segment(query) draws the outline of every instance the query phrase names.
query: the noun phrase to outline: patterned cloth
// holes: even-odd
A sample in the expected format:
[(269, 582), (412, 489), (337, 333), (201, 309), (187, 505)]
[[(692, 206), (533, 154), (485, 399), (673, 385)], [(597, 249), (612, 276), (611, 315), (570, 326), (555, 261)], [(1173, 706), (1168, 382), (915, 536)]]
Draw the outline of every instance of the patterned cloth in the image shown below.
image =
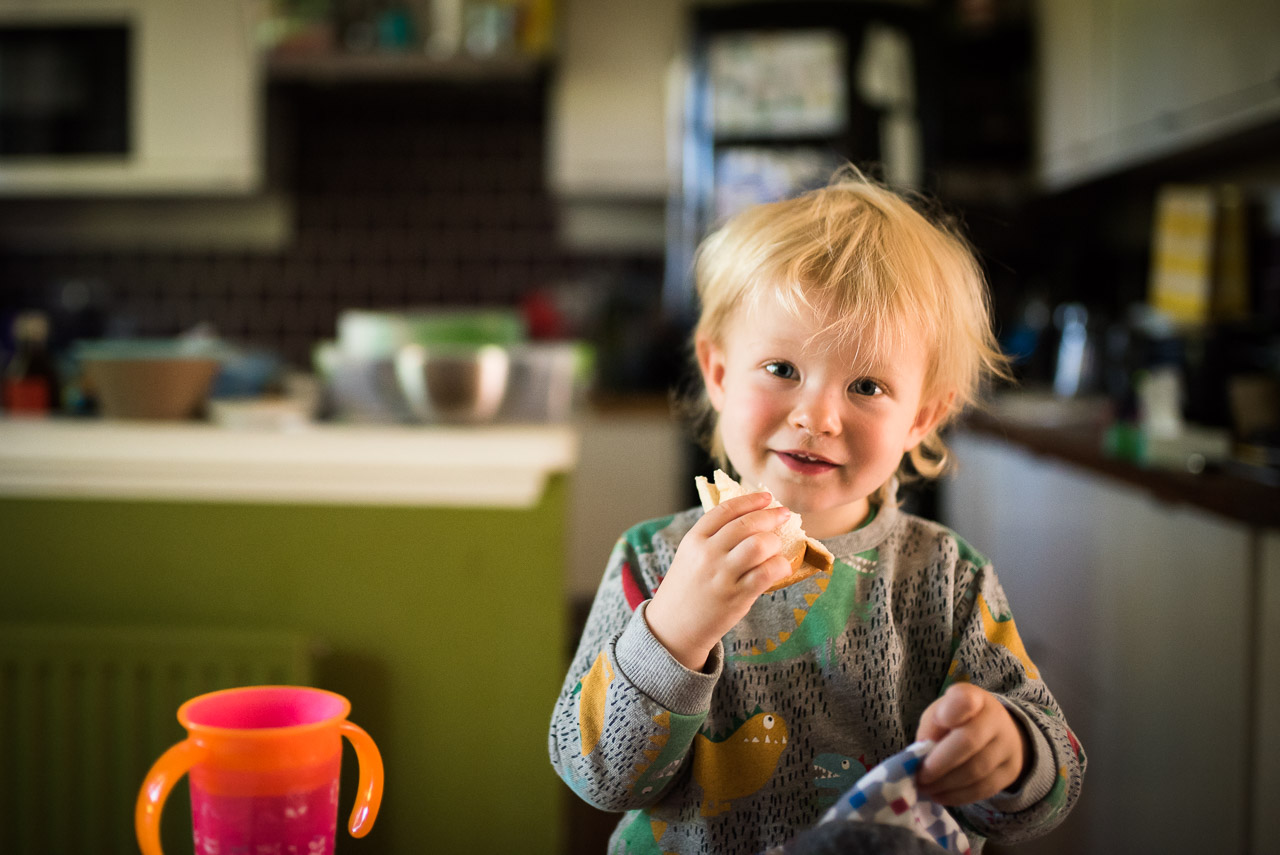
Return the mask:
[(930, 740), (914, 743), (865, 774), (822, 818), (821, 823), (837, 821), (873, 823), (906, 827), (922, 837), (936, 843), (947, 851), (964, 855), (970, 852), (969, 842), (954, 818), (941, 806), (917, 790), (915, 775), (935, 743)]

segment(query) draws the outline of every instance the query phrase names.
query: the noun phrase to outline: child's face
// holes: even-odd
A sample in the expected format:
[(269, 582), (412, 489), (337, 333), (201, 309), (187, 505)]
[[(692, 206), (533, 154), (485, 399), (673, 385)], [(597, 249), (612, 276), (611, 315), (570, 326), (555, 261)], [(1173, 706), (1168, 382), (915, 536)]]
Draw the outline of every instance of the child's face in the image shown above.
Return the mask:
[(944, 408), (939, 404), (921, 405), (927, 350), (908, 341), (899, 353), (857, 353), (854, 346), (826, 348), (823, 341), (808, 342), (818, 324), (818, 318), (799, 318), (778, 310), (739, 311), (729, 324), (721, 347), (701, 338), (697, 343), (699, 360), (712, 404), (719, 413), (719, 430), (727, 457), (746, 483), (763, 483), (783, 505), (801, 514), (807, 534), (825, 538), (854, 529), (869, 513), (869, 497), (894, 474), (904, 454), (919, 443), (935, 425)]

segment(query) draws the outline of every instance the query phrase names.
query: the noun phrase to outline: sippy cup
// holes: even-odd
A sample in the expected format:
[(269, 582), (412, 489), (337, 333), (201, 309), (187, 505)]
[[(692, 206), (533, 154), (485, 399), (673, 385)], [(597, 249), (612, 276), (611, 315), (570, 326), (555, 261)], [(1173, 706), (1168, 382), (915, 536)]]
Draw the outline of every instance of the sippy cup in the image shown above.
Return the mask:
[(371, 829), (379, 809), (383, 785), (383, 765), (376, 744), (362, 728), (346, 720), (351, 703), (340, 695), (315, 688), (284, 686), (257, 686), (222, 690), (194, 697), (181, 705), (176, 715), (189, 736), (166, 751), (153, 765), (140, 789), (135, 812), (135, 827), (142, 855), (162, 855), (159, 837), (160, 814), (167, 796), (181, 775), (189, 772), (195, 855), (298, 852), (302, 855), (331, 855), (334, 849), (343, 735), (353, 743), (359, 765), (359, 789), (348, 827), (352, 836), (362, 837)]

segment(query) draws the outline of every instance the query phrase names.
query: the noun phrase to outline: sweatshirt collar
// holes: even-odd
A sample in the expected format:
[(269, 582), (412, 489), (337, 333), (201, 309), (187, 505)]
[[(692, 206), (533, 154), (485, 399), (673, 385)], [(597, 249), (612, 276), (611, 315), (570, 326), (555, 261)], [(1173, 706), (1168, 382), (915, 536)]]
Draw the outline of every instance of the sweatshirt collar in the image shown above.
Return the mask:
[[(879, 546), (888, 536), (898, 522), (901, 512), (898, 506), (894, 505), (878, 506), (870, 522), (852, 531), (820, 540), (834, 555), (854, 555)], [(896, 482), (893, 491), (896, 495)]]

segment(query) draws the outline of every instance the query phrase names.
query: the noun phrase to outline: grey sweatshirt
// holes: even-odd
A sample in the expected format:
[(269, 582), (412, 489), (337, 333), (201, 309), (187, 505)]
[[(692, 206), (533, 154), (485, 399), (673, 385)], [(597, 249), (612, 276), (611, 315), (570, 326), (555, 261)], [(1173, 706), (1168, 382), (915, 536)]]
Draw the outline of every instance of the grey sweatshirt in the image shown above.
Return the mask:
[(603, 810), (625, 812), (610, 842), (610, 853), (716, 853), (752, 855), (781, 844), (816, 822), (829, 805), (863, 773), (913, 742), (922, 711), (952, 683), (966, 680), (997, 695), (1026, 732), (1031, 749), (1023, 775), (1010, 791), (953, 811), (978, 853), (986, 836), (1008, 844), (1042, 835), (1063, 819), (1079, 795), (1086, 756), (1019, 639), (1003, 590), (991, 565), (951, 530), (888, 506), (856, 531), (822, 541), (836, 558), (834, 569), (762, 597), (715, 648), (703, 672), (690, 671), (673, 658), (649, 630), (643, 615), (682, 538), (702, 514), (699, 508), (635, 526), (624, 534), (613, 551), (553, 714), (549, 741), (552, 764), (574, 793)]

